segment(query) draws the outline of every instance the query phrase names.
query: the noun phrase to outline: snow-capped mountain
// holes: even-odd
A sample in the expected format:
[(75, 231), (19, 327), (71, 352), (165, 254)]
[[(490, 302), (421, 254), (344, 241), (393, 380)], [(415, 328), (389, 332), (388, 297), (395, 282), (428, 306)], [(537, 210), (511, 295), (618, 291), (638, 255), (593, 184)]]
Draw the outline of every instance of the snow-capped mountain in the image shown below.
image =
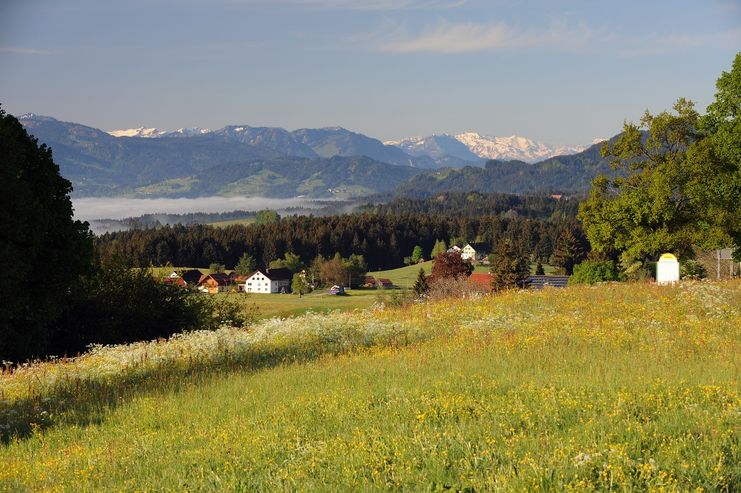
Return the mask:
[(138, 128), (114, 130), (106, 132), (115, 137), (133, 137), (150, 138), (159, 137), (168, 132), (156, 128), (152, 128), (138, 127)]
[(467, 160), (486, 159), (517, 160), (532, 163), (555, 156), (572, 154), (583, 151), (587, 146), (553, 146), (515, 135), (507, 137), (486, 136), (475, 132), (468, 132), (455, 135), (444, 134), (427, 137), (413, 137), (385, 143), (399, 147), (406, 152), (413, 155), (427, 155), (438, 160), (443, 154)]
[(404, 139), (397, 141), (389, 141), (384, 143), (401, 148), (405, 152), (413, 156), (428, 156), (434, 159), (439, 159), (449, 157), (457, 158), (466, 161), (477, 161), (481, 158), (473, 153), (468, 147), (453, 136), (446, 134), (442, 134), (425, 137), (413, 137)]
[(115, 137), (128, 137), (151, 138), (166, 137), (189, 136), (194, 136), (209, 133), (210, 129), (204, 129), (196, 127), (192, 128), (182, 128), (172, 131), (164, 130), (153, 128), (138, 127), (138, 128), (115, 130), (107, 132), (109, 134)]

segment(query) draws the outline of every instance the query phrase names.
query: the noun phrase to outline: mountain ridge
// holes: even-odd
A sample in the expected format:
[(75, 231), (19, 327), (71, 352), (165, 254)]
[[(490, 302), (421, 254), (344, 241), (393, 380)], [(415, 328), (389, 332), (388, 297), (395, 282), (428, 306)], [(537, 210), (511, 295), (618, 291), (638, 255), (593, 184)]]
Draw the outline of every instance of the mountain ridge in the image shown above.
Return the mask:
[[(438, 158), (441, 152), (445, 152), (450, 156), (473, 162), (492, 159), (505, 160), (516, 160), (533, 163), (556, 156), (573, 154), (584, 151), (588, 146), (551, 145), (516, 135), (508, 136), (489, 136), (474, 132), (465, 132), (458, 134), (434, 134), (430, 136), (424, 136), (410, 137), (398, 140), (385, 141), (386, 144), (397, 146), (409, 154), (417, 156), (428, 155), (434, 158)], [(596, 143), (603, 139), (595, 139), (592, 144)]]
[[(73, 182), (75, 196), (102, 196), (191, 197), (205, 194), (250, 195), (272, 194), (276, 196), (305, 195), (329, 197), (355, 197), (378, 192), (415, 195), (457, 190), (497, 191), (515, 193), (552, 190), (585, 191), (595, 174), (610, 170), (594, 145), (578, 154), (554, 157), (533, 163), (517, 160), (486, 160), (473, 153), (468, 146), (452, 136), (446, 135), (418, 139), (410, 153), (367, 136), (339, 127), (288, 131), (278, 127), (252, 127), (248, 125), (230, 125), (214, 131), (194, 129), (166, 133), (146, 127), (138, 129), (129, 136), (116, 137), (99, 129), (72, 122), (63, 122), (51, 117), (28, 114), (18, 117), (28, 131), (50, 147), (63, 175)], [(530, 145), (530, 140), (508, 139), (524, 148)], [(466, 134), (474, 141), (480, 134)]]

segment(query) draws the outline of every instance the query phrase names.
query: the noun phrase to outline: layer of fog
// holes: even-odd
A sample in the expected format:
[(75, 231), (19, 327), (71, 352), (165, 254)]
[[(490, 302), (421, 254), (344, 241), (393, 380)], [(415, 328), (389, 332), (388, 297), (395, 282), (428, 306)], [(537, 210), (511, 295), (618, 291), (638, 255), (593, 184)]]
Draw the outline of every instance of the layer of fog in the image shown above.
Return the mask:
[(72, 198), (75, 219), (86, 221), (92, 221), (98, 219), (121, 219), (140, 216), (144, 214), (152, 214), (163, 213), (178, 214), (202, 212), (228, 212), (236, 210), (255, 211), (266, 209), (282, 210), (287, 208), (302, 207), (311, 209), (322, 207), (326, 205), (311, 199), (301, 197), (281, 199), (258, 197), (214, 197), (145, 199), (92, 197)]

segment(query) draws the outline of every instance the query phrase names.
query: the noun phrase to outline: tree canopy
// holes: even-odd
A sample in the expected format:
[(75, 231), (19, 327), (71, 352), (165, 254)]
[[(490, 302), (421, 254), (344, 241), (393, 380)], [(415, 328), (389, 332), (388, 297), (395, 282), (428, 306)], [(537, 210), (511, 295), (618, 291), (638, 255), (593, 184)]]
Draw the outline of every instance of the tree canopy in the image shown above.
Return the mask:
[(492, 279), (492, 288), (497, 291), (505, 289), (514, 289), (523, 286), (523, 283), (530, 273), (530, 268), (528, 259), (523, 253), (518, 250), (510, 239), (505, 239), (499, 243), (495, 251), (490, 257), (490, 272)]
[(603, 145), (602, 154), (611, 158), (613, 167), (621, 172), (619, 176), (611, 179), (603, 175), (594, 179), (589, 197), (580, 207), (579, 217), (593, 249), (602, 254), (619, 257), (624, 269), (637, 263), (655, 259), (661, 252), (671, 252), (685, 258), (693, 257), (695, 245), (707, 250), (741, 244), (741, 125), (738, 120), (741, 95), (741, 54), (737, 54), (731, 73), (722, 74), (717, 85), (716, 101), (709, 106), (707, 115), (701, 117), (690, 100), (678, 99), (671, 112), (664, 112), (654, 115), (646, 111), (639, 123), (625, 123), (622, 134), (615, 142)]
[(90, 269), (93, 249), (88, 224), (73, 219), (73, 210), (69, 195), (72, 189), (70, 182), (60, 175), (58, 166), (53, 162), (51, 150), (30, 136), (13, 116), (6, 114), (0, 107), (0, 182), (5, 187), (0, 199), (0, 295), (3, 304), (0, 310), (0, 359), (13, 359), (42, 354), (54, 331), (54, 322), (67, 303), (71, 286), (79, 276)]

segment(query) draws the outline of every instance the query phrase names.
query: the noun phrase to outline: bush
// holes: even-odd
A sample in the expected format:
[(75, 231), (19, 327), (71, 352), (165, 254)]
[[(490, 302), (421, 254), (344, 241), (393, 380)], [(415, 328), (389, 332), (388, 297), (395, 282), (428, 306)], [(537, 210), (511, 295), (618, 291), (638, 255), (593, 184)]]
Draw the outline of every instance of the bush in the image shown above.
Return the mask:
[(680, 275), (681, 279), (703, 279), (707, 277), (707, 270), (705, 266), (699, 261), (691, 259), (680, 262)]
[(440, 279), (430, 286), (429, 292), (427, 296), (430, 300), (434, 301), (453, 298), (471, 298), (475, 299), (490, 294), (490, 289), (486, 286), (470, 282), (468, 278), (462, 277), (457, 278), (446, 278)]
[(645, 262), (637, 261), (627, 265), (621, 275), (626, 281), (636, 281), (640, 282), (645, 281), (655, 281), (657, 262), (651, 261)]
[(615, 281), (619, 279), (617, 271), (614, 262), (609, 260), (586, 260), (574, 266), (573, 273), (569, 280), (569, 284), (593, 284), (598, 282)]
[(136, 270), (128, 268), (123, 262), (118, 261), (99, 267), (95, 273), (81, 278), (73, 287), (69, 305), (58, 321), (53, 342), (46, 354), (73, 354), (84, 351), (90, 344), (117, 344), (168, 337), (172, 334), (188, 330), (218, 326), (216, 319), (234, 312), (224, 307), (216, 307), (209, 298), (178, 287), (157, 282), (150, 271), (144, 269)]

